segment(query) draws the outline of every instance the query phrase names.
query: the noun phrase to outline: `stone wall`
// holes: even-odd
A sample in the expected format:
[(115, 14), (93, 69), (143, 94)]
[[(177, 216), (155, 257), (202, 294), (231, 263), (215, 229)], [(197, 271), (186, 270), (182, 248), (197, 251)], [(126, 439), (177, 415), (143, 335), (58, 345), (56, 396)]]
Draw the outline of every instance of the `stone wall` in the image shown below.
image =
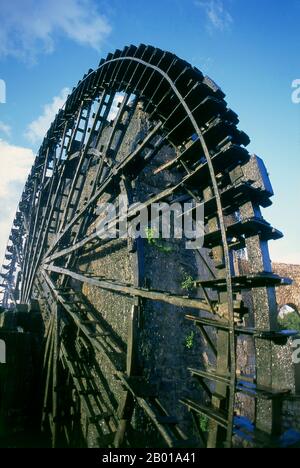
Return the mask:
[(293, 284), (290, 286), (279, 288), (277, 290), (277, 300), (279, 308), (287, 304), (291, 304), (295, 305), (298, 310), (300, 310), (300, 265), (294, 265), (279, 263), (273, 263), (273, 271), (280, 276), (289, 278), (293, 280)]
[[(300, 312), (300, 265), (294, 265), (279, 263), (273, 263), (273, 272), (283, 277), (287, 277), (293, 280), (293, 284), (291, 286), (283, 287), (277, 289), (277, 294), (278, 311), (283, 306), (288, 304), (295, 307)], [(283, 428), (286, 430), (292, 429), (300, 431), (300, 398), (295, 400), (286, 401), (283, 406)], [(295, 387), (296, 393), (300, 393), (300, 364), (294, 366), (295, 368)]]

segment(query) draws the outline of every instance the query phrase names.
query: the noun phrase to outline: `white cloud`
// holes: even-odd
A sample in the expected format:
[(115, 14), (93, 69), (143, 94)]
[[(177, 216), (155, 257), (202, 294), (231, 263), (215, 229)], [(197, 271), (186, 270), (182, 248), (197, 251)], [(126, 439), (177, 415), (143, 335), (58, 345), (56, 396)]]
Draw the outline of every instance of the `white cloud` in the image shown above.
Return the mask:
[(18, 204), (22, 193), (23, 188), (29, 172), (34, 160), (34, 155), (31, 149), (15, 146), (10, 144), (4, 140), (0, 140), (0, 162), (1, 168), (0, 191), (0, 263), (2, 263), (3, 256), (16, 210)]
[(1, 133), (4, 134), (6, 136), (10, 136), (11, 132), (11, 127), (3, 122), (1, 120), (0, 122), (0, 135)]
[(195, 4), (200, 7), (204, 10), (206, 15), (209, 22), (208, 25), (210, 30), (214, 29), (221, 31), (229, 30), (233, 23), (233, 18), (229, 12), (226, 8), (224, 4), (224, 0), (196, 0)]
[(59, 110), (64, 104), (68, 95), (70, 92), (70, 88), (63, 88), (58, 96), (55, 96), (50, 104), (46, 104), (43, 109), (43, 113), (35, 120), (29, 124), (25, 133), (25, 137), (33, 144), (40, 143), (43, 139), (50, 126)]
[(34, 60), (38, 53), (51, 53), (55, 47), (55, 39), (61, 35), (79, 44), (89, 46), (95, 49), (99, 50), (111, 31), (111, 27), (106, 17), (100, 14), (96, 0), (18, 0), (8, 1), (2, 0), (0, 11), (0, 57), (10, 55), (25, 59)]

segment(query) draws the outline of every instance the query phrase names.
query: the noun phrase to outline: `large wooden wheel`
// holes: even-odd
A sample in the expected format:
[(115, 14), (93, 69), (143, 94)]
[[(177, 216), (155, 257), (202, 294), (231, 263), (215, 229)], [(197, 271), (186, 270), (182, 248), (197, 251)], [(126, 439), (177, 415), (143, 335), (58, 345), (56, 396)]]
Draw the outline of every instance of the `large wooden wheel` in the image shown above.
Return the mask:
[[(260, 208), (269, 206), (273, 192), (262, 161), (247, 152), (248, 136), (237, 128), (238, 116), (227, 107), (222, 90), (197, 69), (174, 55), (150, 46), (126, 47), (101, 60), (98, 68), (88, 72), (73, 90), (45, 137), (26, 184), (12, 230), (1, 275), (3, 307), (38, 300), (47, 329), (43, 371), (43, 405), (42, 428), (51, 434), (53, 445), (116, 447), (123, 446), (231, 446), (236, 436), (250, 438), (240, 419), (235, 416), (240, 400), (246, 397), (257, 428), (251, 442), (258, 445), (257, 434), (272, 434), (282, 395), (280, 376), (273, 377), (272, 358), (277, 347), (285, 344), (288, 336), (278, 330), (274, 287), (283, 284), (283, 280), (272, 273), (267, 242), (283, 236), (262, 218)], [(101, 207), (104, 202), (111, 202), (118, 212), (120, 195), (130, 203), (129, 221), (133, 222), (142, 202), (148, 207), (157, 202), (204, 204), (206, 228), (203, 249), (185, 250), (185, 239), (154, 239), (150, 225), (146, 239), (101, 239), (97, 226), (103, 214)], [(245, 340), (255, 356), (249, 374), (239, 365), (237, 350)], [(251, 309), (245, 304), (251, 295)], [(111, 229), (121, 228), (112, 221)]]

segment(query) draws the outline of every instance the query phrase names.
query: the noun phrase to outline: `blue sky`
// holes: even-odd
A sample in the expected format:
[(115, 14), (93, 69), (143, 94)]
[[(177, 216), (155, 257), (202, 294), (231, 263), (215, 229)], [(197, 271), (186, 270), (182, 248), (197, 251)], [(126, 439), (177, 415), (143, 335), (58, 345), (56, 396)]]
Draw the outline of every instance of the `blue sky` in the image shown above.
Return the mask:
[(240, 115), (240, 128), (247, 132), (252, 140), (250, 150), (263, 158), (269, 171), (275, 192), (274, 205), (264, 213), (265, 217), (286, 234), (284, 240), (270, 243), (273, 260), (300, 264), (300, 249), (298, 241), (300, 185), (299, 176), (300, 134), (300, 105), (292, 102), (292, 82), (300, 77), (299, 47), (300, 43), (300, 0), (250, 0), (102, 0), (0, 0), (0, 79), (5, 80), (7, 88), (5, 104), (0, 104), (0, 155), (2, 178), (0, 182), (0, 256), (3, 251), (22, 186), (36, 150), (57, 109), (61, 106), (68, 92), (89, 68), (95, 68), (102, 56), (129, 43), (148, 43), (173, 52), (195, 65), (215, 80), (224, 90), (230, 107)]

